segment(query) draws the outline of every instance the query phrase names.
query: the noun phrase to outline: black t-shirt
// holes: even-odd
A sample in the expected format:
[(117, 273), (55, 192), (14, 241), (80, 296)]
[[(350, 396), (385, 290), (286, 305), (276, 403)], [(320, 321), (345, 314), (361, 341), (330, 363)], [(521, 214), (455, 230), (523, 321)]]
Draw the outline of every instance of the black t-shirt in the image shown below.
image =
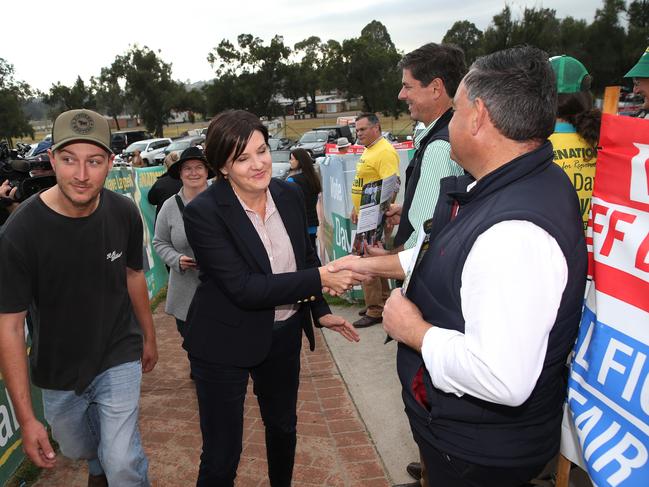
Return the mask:
[(143, 228), (139, 213), (132, 200), (103, 188), (97, 209), (88, 217), (72, 218), (61, 215), (47, 206), (37, 194), (21, 204), (12, 214), (0, 232), (0, 313), (13, 313), (29, 310), (32, 322), (32, 348), (30, 357), (32, 380), (37, 386), (50, 389), (83, 391), (97, 375), (108, 368), (141, 358), (142, 334), (133, 312), (127, 288), (126, 267), (136, 270), (142, 270), (142, 248)]

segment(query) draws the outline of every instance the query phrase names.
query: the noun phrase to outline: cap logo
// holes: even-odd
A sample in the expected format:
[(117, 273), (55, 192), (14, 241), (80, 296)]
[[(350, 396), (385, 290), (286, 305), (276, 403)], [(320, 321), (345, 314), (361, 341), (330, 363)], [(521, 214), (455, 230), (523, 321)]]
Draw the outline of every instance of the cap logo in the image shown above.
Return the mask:
[(84, 113), (77, 113), (71, 120), (71, 129), (78, 134), (82, 135), (86, 135), (93, 130), (94, 126), (94, 122), (88, 114)]

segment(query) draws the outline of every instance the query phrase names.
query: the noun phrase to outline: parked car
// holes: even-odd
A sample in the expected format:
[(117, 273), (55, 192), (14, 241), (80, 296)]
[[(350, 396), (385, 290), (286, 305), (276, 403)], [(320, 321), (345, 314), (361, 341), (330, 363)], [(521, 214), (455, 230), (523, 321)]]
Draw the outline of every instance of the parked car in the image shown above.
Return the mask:
[(132, 130), (130, 131), (118, 131), (112, 132), (111, 139), (111, 149), (115, 154), (119, 154), (130, 145), (136, 142), (152, 138), (152, 136), (149, 132), (142, 130)]
[(269, 146), (271, 151), (278, 150), (286, 150), (290, 148), (294, 143), (291, 139), (284, 137), (280, 138), (271, 136), (269, 139)]
[(334, 141), (342, 137), (346, 137), (350, 141), (356, 140), (355, 124), (347, 124), (345, 125), (336, 125), (316, 127), (314, 130), (320, 131), (321, 130), (325, 130), (329, 132), (329, 139)]
[(397, 137), (392, 134), (393, 133), (388, 131), (384, 131), (383, 130), (382, 135), (386, 140), (392, 144), (398, 143), (398, 141)]
[(292, 147), (295, 148), (303, 148), (308, 151), (313, 159), (320, 157), (325, 155), (325, 144), (335, 142), (336, 138), (330, 135), (329, 130), (313, 130), (305, 133), (300, 139), (297, 144)]
[(172, 140), (169, 138), (153, 138), (155, 139), (141, 140), (130, 145), (121, 153), (121, 159), (127, 162), (136, 150), (140, 150), (140, 155), (145, 165), (154, 165), (154, 159), (156, 155), (163, 152), (165, 148), (171, 144)]
[(291, 150), (271, 150), (272, 164), (272, 176), (284, 180), (287, 176), (290, 169), (290, 164), (289, 162)]
[(202, 136), (193, 136), (176, 139), (172, 141), (172, 143), (165, 147), (163, 151), (155, 155), (153, 164), (158, 166), (162, 164), (166, 156), (173, 152), (177, 153), (179, 157), (185, 149), (203, 144), (206, 138)]

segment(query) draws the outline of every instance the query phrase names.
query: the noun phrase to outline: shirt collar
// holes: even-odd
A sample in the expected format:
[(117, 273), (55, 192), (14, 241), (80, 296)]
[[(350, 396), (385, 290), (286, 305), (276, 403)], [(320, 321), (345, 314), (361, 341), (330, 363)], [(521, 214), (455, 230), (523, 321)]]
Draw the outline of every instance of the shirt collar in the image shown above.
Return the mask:
[(420, 143), (421, 145), (421, 140), (431, 131), (440, 117), (438, 117), (422, 130), (418, 131), (415, 135), (414, 140), (414, 145), (415, 149), (419, 148)]
[[(276, 206), (273, 199), (269, 188), (267, 188), (266, 193), (265, 218), (266, 221), (276, 210)], [(244, 201), (238, 195), (235, 190), (234, 193), (244, 210), (248, 213), (252, 213), (256, 215), (256, 212), (247, 206)]]

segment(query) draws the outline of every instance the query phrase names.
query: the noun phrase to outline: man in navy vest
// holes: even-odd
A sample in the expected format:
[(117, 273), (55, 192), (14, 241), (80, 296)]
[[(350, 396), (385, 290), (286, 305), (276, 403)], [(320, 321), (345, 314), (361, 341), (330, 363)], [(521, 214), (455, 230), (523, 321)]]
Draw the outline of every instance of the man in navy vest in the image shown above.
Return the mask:
[(397, 367), (403, 389), (403, 398), (413, 434), (424, 457), (430, 486), (519, 486), (535, 477), (558, 452), (563, 401), (566, 393), (566, 359), (574, 342), (580, 318), (586, 271), (586, 250), (577, 197), (568, 177), (552, 161), (552, 147), (546, 138), (553, 132), (556, 104), (556, 86), (547, 54), (529, 46), (500, 51), (476, 60), (460, 85), (454, 99), (455, 113), (449, 127), (452, 157), (469, 173), (465, 176), (444, 178), (432, 223), (427, 251), (412, 250), (393, 255), (368, 259), (347, 258), (331, 268), (351, 268), (377, 276), (403, 278), (414, 253), (419, 254), (405, 295), (395, 289), (384, 310), (384, 328), (399, 344)]

